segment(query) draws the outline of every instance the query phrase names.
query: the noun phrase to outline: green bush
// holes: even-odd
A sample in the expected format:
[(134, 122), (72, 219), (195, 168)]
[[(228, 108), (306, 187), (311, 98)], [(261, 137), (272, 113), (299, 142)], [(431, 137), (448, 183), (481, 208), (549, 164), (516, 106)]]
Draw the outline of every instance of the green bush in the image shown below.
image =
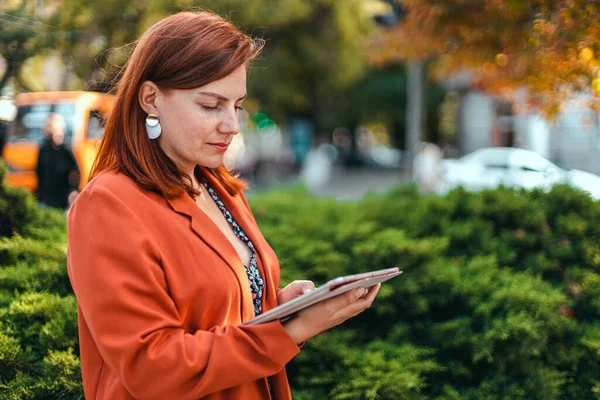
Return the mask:
[[(458, 189), (443, 197), (422, 195), (414, 186), (398, 186), (385, 195), (370, 195), (361, 201), (340, 203), (330, 199), (312, 197), (302, 188), (287, 188), (251, 195), (251, 204), (262, 231), (280, 258), (283, 285), (295, 279), (311, 279), (320, 284), (339, 275), (396, 266), (405, 271), (402, 276), (384, 284), (374, 305), (362, 315), (309, 341), (288, 368), (294, 399), (445, 399), (600, 399), (600, 203), (567, 187), (557, 187), (549, 193), (503, 189), (475, 194)], [(66, 253), (65, 219), (63, 213), (37, 208), (31, 195), (3, 184), (0, 188), (0, 399), (83, 399), (78, 352), (76, 308), (65, 267)]]
[(76, 300), (72, 293), (66, 269), (66, 224), (64, 212), (37, 207), (34, 197), (24, 190), (10, 187), (3, 182), (7, 170), (3, 165), (0, 169), (0, 267), (0, 399), (83, 399), (78, 349)]
[(289, 367), (294, 396), (300, 399), (589, 399), (600, 398), (600, 253), (600, 204), (584, 194), (560, 185), (549, 193), (516, 191), (504, 188), (475, 194), (458, 189), (443, 197), (421, 195), (414, 186), (398, 186), (385, 195), (371, 195), (358, 202), (337, 203), (327, 199), (312, 198), (302, 189), (284, 190), (252, 195), (251, 202), (262, 231), (281, 259), (283, 284), (291, 280), (309, 278), (321, 283), (340, 274), (397, 266), (404, 270), (404, 275), (384, 284), (376, 303), (366, 313), (311, 341)]

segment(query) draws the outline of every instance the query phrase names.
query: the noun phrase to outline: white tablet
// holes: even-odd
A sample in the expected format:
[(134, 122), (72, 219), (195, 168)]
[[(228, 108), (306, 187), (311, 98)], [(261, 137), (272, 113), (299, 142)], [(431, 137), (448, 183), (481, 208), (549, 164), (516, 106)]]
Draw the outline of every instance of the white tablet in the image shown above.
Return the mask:
[(348, 291), (359, 287), (368, 288), (402, 274), (397, 267), (376, 271), (340, 277), (334, 279), (314, 290), (308, 292), (294, 299), (268, 311), (244, 323), (244, 325), (255, 325), (272, 321), (278, 319), (284, 319), (305, 308), (332, 297), (340, 295)]

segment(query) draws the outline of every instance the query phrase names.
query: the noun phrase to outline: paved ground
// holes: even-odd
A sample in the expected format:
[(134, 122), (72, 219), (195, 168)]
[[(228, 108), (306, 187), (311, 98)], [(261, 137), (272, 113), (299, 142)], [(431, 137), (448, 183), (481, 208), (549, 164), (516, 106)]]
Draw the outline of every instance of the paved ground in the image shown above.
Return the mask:
[[(390, 187), (407, 180), (404, 176), (402, 171), (398, 170), (355, 169), (351, 169), (335, 168), (328, 179), (321, 185), (309, 188), (311, 192), (316, 195), (321, 196), (333, 197), (339, 200), (353, 200), (362, 198), (367, 192), (386, 192)], [(290, 184), (297, 184), (300, 180), (298, 176), (291, 176), (279, 183)], [(268, 185), (263, 184), (259, 187), (252, 185), (255, 189), (262, 190), (268, 189)]]
[(406, 180), (401, 171), (397, 170), (378, 170), (366, 169), (344, 170), (340, 169), (334, 171), (328, 182), (319, 188), (312, 188), (312, 193), (321, 196), (332, 196), (339, 200), (350, 200), (359, 199), (369, 192), (386, 192), (390, 187), (398, 184)]

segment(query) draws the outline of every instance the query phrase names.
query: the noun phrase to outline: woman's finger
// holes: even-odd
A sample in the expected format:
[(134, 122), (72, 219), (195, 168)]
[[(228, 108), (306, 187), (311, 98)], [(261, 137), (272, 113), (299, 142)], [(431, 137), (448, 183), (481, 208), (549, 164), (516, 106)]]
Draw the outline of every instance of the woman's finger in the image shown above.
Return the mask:
[(371, 306), (379, 291), (381, 284), (378, 284), (371, 287), (369, 291), (362, 297), (350, 303), (348, 303), (346, 307), (344, 307), (334, 314), (336, 318), (343, 318), (344, 321), (349, 318), (359, 314)]
[(381, 287), (380, 283), (377, 284), (369, 288), (368, 292), (365, 297), (364, 295), (364, 300), (368, 301), (369, 305), (373, 302), (377, 295)]
[(280, 290), (277, 296), (278, 302), (280, 305), (302, 295), (309, 291), (315, 288), (314, 282), (307, 280), (298, 280), (289, 284), (284, 288)]
[(299, 293), (304, 294), (307, 292), (315, 289), (315, 285), (314, 282), (307, 280), (299, 280), (301, 281), (296, 281), (297, 288), (294, 290)]

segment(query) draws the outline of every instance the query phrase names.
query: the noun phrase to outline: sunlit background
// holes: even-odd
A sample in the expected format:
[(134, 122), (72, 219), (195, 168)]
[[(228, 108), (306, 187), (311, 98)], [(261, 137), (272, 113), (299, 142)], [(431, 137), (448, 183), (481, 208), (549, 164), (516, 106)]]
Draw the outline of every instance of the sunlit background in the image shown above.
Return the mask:
[[(597, 5), (589, 0), (570, 3), (534, 1), (530, 2), (481, 1), (479, 5), (461, 7), (461, 1), (438, 2), (425, 0), (266, 1), (228, 0), (190, 1), (178, 0), (143, 2), (130, 0), (120, 1), (4, 0), (0, 6), (0, 118), (8, 122), (17, 116), (10, 103), (21, 92), (82, 90), (108, 92), (137, 35), (163, 16), (184, 9), (210, 9), (229, 18), (245, 31), (268, 40), (264, 54), (251, 71), (242, 133), (228, 154), (227, 164), (259, 188), (302, 180), (313, 190), (344, 197), (364, 194), (365, 189), (381, 190), (400, 180), (416, 180), (426, 190), (442, 192), (459, 184), (481, 188), (480, 180), (498, 179), (508, 186), (551, 186), (550, 174), (562, 183), (578, 180), (567, 176), (572, 169), (600, 174), (600, 132), (597, 112), (599, 83)], [(441, 160), (460, 157), (479, 149), (502, 146), (531, 150), (552, 162), (530, 185), (517, 172), (495, 179), (484, 165), (481, 172), (456, 183), (455, 163)], [(514, 168), (536, 169), (533, 164)], [(28, 120), (43, 120), (41, 113)], [(510, 161), (500, 165), (511, 171)]]
[(249, 73), (249, 96), (240, 117), (242, 129), (226, 154), (226, 165), (250, 182), (249, 200), (261, 231), (279, 257), (282, 286), (295, 279), (310, 279), (319, 284), (341, 275), (398, 266), (405, 274), (384, 284), (375, 304), (363, 314), (309, 341), (287, 368), (294, 400), (421, 400), (567, 400), (600, 399), (600, 63), (600, 2), (591, 0), (0, 0), (0, 130), (5, 168), (0, 166), (0, 399), (83, 400), (77, 330), (77, 305), (66, 271), (67, 234), (64, 212), (39, 207), (35, 197), (37, 152), (49, 112), (64, 116), (67, 142), (78, 160), (84, 185), (114, 99), (109, 92), (134, 40), (155, 21), (180, 10), (209, 9), (230, 19), (245, 32), (266, 39), (265, 51)]

